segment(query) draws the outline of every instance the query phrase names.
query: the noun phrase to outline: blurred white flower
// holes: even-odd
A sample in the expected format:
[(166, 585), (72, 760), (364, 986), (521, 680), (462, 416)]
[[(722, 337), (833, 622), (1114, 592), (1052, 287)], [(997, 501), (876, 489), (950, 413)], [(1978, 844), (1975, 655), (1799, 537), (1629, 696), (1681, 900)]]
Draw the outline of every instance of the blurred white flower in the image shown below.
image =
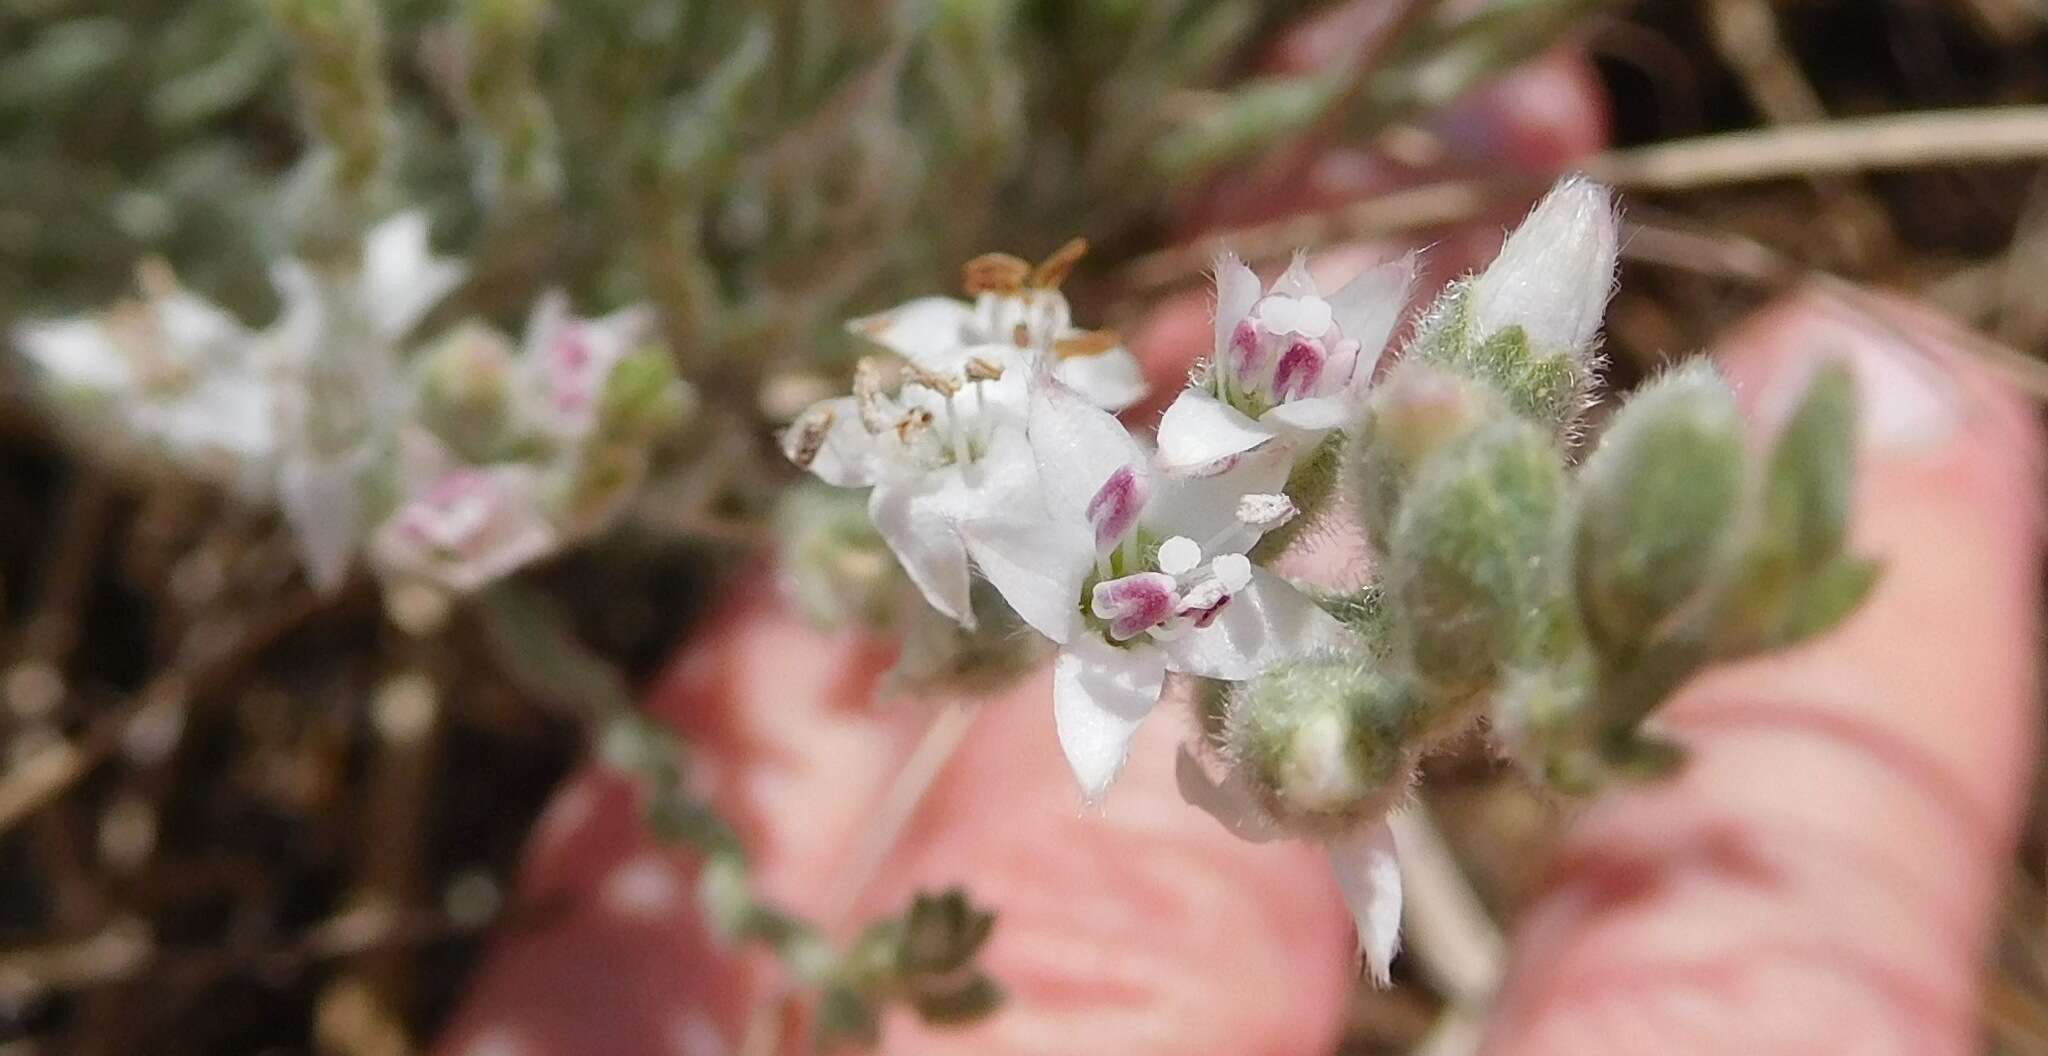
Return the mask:
[(1245, 496), (1277, 493), (1290, 467), (1286, 459), (1251, 458), (1223, 475), (1179, 480), (1154, 473), (1148, 452), (1115, 419), (1048, 378), (1033, 387), (1026, 432), (1042, 499), (1039, 510), (996, 507), (963, 527), (975, 564), (1023, 619), (1061, 647), (1055, 668), (1054, 709), (1061, 744), (1088, 801), (1100, 799), (1122, 767), (1131, 737), (1159, 698), (1168, 670), (1231, 681), (1249, 678), (1274, 662), (1343, 638), (1343, 628), (1283, 579), (1251, 564), (1244, 554), (1276, 520), (1273, 502), (1244, 502)]
[(1379, 359), (1406, 304), (1415, 275), (1413, 254), (1363, 273), (1327, 297), (1320, 292), (1301, 255), (1263, 295), (1257, 277), (1240, 260), (1227, 255), (1218, 260), (1214, 352), (1205, 376), (1178, 396), (1159, 426), (1159, 462), (1170, 471), (1196, 474), (1219, 471), (1244, 453), (1280, 442), (1297, 452), (1310, 450), (1323, 435), (1356, 416)]
[(278, 498), (285, 517), (293, 529), (308, 576), (318, 590), (332, 590), (342, 583), (365, 528), (362, 495), (366, 475), (381, 457), (379, 442), (410, 410), (398, 363), (398, 345), (430, 308), (462, 281), (463, 263), (431, 254), (425, 213), (414, 210), (384, 221), (366, 234), (359, 264), (352, 269), (322, 270), (291, 257), (279, 262), (272, 273), (285, 305), (279, 319), (266, 335), (276, 387), (276, 419), (279, 442)]
[(147, 264), (141, 271), (143, 297), (92, 316), (23, 324), (14, 331), (17, 345), (43, 375), (44, 384), (66, 417), (79, 417), (81, 439), (115, 454), (162, 458), (252, 499), (269, 492), (276, 443), (267, 385), (258, 368), (254, 335), (229, 313), (179, 285), (166, 267)]
[(371, 561), (381, 576), (422, 579), (459, 594), (474, 591), (555, 550), (559, 536), (543, 511), (539, 472), (534, 466), (507, 462), (479, 468), (460, 464), (425, 430), (410, 430), (400, 441), (400, 481), (403, 498), (397, 509), (376, 528), (371, 541)]
[(523, 391), (530, 401), (529, 414), (550, 434), (565, 440), (582, 440), (596, 428), (601, 400), (612, 369), (628, 355), (640, 349), (653, 335), (655, 319), (651, 308), (638, 304), (599, 318), (577, 318), (571, 312), (567, 295), (557, 289), (542, 295), (529, 317), (522, 345), (522, 367), (526, 380)]

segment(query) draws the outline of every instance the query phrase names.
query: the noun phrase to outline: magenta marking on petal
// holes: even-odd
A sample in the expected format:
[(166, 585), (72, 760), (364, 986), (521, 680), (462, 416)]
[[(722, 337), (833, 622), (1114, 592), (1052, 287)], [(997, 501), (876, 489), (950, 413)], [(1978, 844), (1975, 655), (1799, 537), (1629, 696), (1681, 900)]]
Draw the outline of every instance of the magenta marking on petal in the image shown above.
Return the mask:
[(1265, 367), (1265, 349), (1261, 340), (1258, 327), (1249, 317), (1237, 324), (1232, 335), (1229, 348), (1232, 370), (1240, 386), (1251, 387)]
[(1097, 583), (1091, 593), (1090, 608), (1097, 617), (1109, 620), (1111, 637), (1119, 641), (1126, 640), (1162, 623), (1174, 615), (1179, 603), (1175, 579), (1162, 573), (1147, 572)]
[(1362, 348), (1358, 341), (1347, 338), (1337, 342), (1332, 348), (1326, 366), (1327, 371), (1342, 385), (1349, 385), (1355, 381), (1355, 375), (1360, 359)]
[(1094, 529), (1097, 548), (1106, 547), (1123, 538), (1135, 524), (1148, 496), (1148, 485), (1132, 466), (1127, 465), (1114, 472), (1090, 500), (1086, 508), (1086, 515)]
[(1232, 599), (1232, 595), (1224, 595), (1211, 605), (1200, 609), (1191, 610), (1180, 614), (1191, 619), (1196, 628), (1206, 628), (1219, 616)]
[(1328, 356), (1320, 342), (1312, 339), (1301, 339), (1293, 342), (1281, 356), (1275, 370), (1272, 391), (1276, 400), (1283, 401), (1314, 395), (1321, 379)]

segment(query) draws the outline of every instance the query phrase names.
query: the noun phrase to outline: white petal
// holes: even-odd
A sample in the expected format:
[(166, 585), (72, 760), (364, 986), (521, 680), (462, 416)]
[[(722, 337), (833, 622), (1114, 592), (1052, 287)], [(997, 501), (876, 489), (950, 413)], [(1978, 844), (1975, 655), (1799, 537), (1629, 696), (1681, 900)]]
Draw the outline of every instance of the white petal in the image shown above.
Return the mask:
[(1345, 425), (1358, 409), (1348, 400), (1334, 395), (1293, 400), (1271, 407), (1259, 420), (1260, 425), (1284, 427), (1289, 430), (1302, 433), (1320, 433)]
[(1127, 349), (1117, 347), (1098, 353), (1060, 358), (1054, 370), (1056, 377), (1086, 401), (1106, 411), (1119, 412), (1142, 400), (1150, 390), (1134, 357)]
[(241, 343), (249, 333), (233, 315), (199, 296), (183, 289), (175, 289), (167, 295), (151, 300), (151, 307), (156, 311), (164, 342), (175, 350), (174, 355), (239, 362), (241, 358)]
[(1584, 353), (1591, 347), (1614, 284), (1618, 249), (1617, 220), (1608, 189), (1581, 176), (1563, 179), (1506, 241), (1494, 263), (1472, 283), (1471, 303), (1477, 330), (1483, 337), (1515, 323), (1523, 327), (1536, 348)]
[(1258, 277), (1233, 254), (1221, 254), (1216, 262), (1217, 294), (1213, 362), (1221, 363), (1237, 324), (1250, 313), (1262, 294)]
[(1201, 476), (1164, 476), (1157, 484), (1140, 521), (1159, 538), (1182, 534), (1201, 541), (1210, 554), (1245, 551), (1259, 539), (1258, 531), (1243, 525), (1237, 514), (1245, 495), (1281, 493), (1292, 467), (1293, 450), (1290, 445), (1273, 444), (1239, 455), (1223, 471)]
[(133, 382), (131, 363), (101, 321), (85, 317), (23, 324), (14, 330), (15, 341), (23, 353), (47, 374), (57, 389), (76, 389), (94, 393), (126, 391)]
[(1390, 967), (1398, 947), (1402, 899), (1402, 888), (1392, 831), (1383, 819), (1329, 843), (1328, 849), (1336, 878), (1355, 923), (1366, 965), (1375, 983), (1383, 988), (1390, 982)]
[(1310, 272), (1306, 253), (1298, 251), (1294, 255), (1287, 269), (1275, 282), (1269, 292), (1275, 294), (1298, 298), (1318, 296), (1320, 291)]
[(433, 256), (429, 243), (428, 219), (425, 211), (414, 209), (393, 216), (372, 228), (365, 236), (360, 290), (364, 308), (385, 341), (401, 338), (437, 303), (461, 282), (467, 268), (458, 260)]
[(1157, 564), (1160, 571), (1171, 576), (1178, 576), (1191, 571), (1199, 564), (1202, 556), (1199, 544), (1185, 536), (1174, 536), (1163, 542), (1158, 549)]
[(1309, 597), (1269, 570), (1253, 567), (1249, 586), (1235, 593), (1213, 623), (1161, 644), (1174, 671), (1235, 682), (1250, 678), (1287, 659), (1345, 643), (1350, 633)]
[(850, 332), (868, 339), (929, 370), (950, 372), (959, 369), (965, 344), (963, 330), (974, 314), (971, 304), (948, 297), (934, 296), (915, 299), (883, 312), (850, 321), (847, 325)]
[(1087, 507), (1103, 484), (1126, 465), (1144, 474), (1151, 466), (1146, 451), (1113, 415), (1091, 405), (1050, 377), (1042, 376), (1034, 382), (1027, 422), (1027, 436), (1037, 464), (1046, 513), (1054, 519), (1085, 523)]
[(1081, 587), (1092, 567), (1094, 552), (1092, 537), (1085, 525), (1034, 519), (990, 519), (965, 522), (961, 529), (967, 547), (981, 573), (1025, 622), (1054, 642), (1064, 644), (1073, 638), (1080, 625)]
[(1216, 467), (1219, 462), (1251, 450), (1275, 437), (1274, 431), (1201, 390), (1189, 389), (1182, 392), (1163, 417), (1158, 428), (1158, 463), (1169, 472), (1198, 474)]
[(353, 454), (326, 461), (301, 457), (288, 460), (280, 469), (279, 502), (293, 533), (309, 580), (318, 592), (330, 593), (340, 586), (350, 567), (361, 532), (360, 485), (361, 459)]
[(1142, 722), (1156, 704), (1164, 687), (1165, 659), (1155, 648), (1144, 645), (1118, 648), (1091, 634), (1082, 634), (1059, 651), (1054, 671), (1054, 715), (1060, 743), (1088, 803), (1100, 800), (1124, 764), (1130, 742)]
[(1220, 780), (1212, 778), (1200, 762), (1183, 745), (1176, 760), (1176, 783), (1184, 801), (1202, 810), (1239, 837), (1251, 842), (1267, 842), (1281, 835), (1281, 831), (1258, 804), (1247, 783), (1237, 771), (1233, 770)]
[(1365, 271), (1328, 297), (1339, 330), (1345, 338), (1359, 343), (1360, 351), (1352, 377), (1359, 386), (1369, 380), (1405, 309), (1416, 275), (1418, 259), (1416, 254), (1410, 253), (1400, 259)]
[(975, 626), (969, 599), (969, 576), (966, 550), (956, 522), (956, 506), (945, 493), (946, 485), (926, 479), (904, 477), (879, 480), (870, 496), (869, 511), (871, 520), (907, 574), (933, 608), (968, 628)]

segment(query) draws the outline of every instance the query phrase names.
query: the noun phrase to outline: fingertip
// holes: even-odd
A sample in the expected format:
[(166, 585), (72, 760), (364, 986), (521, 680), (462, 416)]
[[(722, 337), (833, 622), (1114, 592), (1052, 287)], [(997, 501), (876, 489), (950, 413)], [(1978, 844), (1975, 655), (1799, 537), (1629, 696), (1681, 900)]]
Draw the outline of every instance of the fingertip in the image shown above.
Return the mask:
[[(1718, 353), (1763, 427), (1820, 361), (1846, 361), (1857, 376), (1865, 419), (1852, 534), (1854, 548), (1884, 561), (1884, 575), (1868, 602), (1838, 630), (1800, 649), (1709, 672), (1668, 705), (1661, 720), (1691, 750), (1687, 768), (1670, 783), (1615, 794), (1593, 805), (1574, 827), (1516, 941), (1516, 966), (1493, 1027), (1493, 1053), (1680, 1051), (1708, 1053), (1843, 1051), (1885, 1040), (1913, 1052), (1964, 1052), (1973, 1026), (1977, 968), (2032, 760), (2038, 623), (2038, 430), (2011, 393), (1980, 365), (1965, 336), (1916, 308), (1855, 293), (1803, 290), (1732, 333)], [(1569, 1039), (1608, 1039), (1576, 1049)]]

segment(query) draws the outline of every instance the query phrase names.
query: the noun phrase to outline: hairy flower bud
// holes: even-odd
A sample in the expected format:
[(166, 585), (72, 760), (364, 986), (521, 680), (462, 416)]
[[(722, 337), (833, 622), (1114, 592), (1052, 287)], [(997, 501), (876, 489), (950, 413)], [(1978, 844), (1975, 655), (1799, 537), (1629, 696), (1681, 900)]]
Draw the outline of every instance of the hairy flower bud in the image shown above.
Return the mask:
[(1578, 362), (1589, 363), (1608, 298), (1612, 292), (1618, 255), (1617, 221), (1609, 189), (1582, 177), (1570, 177), (1560, 182), (1507, 239), (1495, 261), (1470, 284), (1470, 312), (1477, 339), (1482, 341), (1511, 328), (1519, 328), (1538, 357), (1563, 352)]
[(1738, 574), (1721, 607), (1717, 637), (1718, 655), (1732, 657), (1791, 645), (1831, 629), (1857, 607), (1875, 584), (1879, 569), (1875, 562), (1846, 552), (1856, 417), (1854, 382), (1846, 368), (1834, 363), (1818, 372), (1790, 414), (1774, 443), (1765, 469), (1754, 532), (1743, 555)]
[(1387, 591), (1397, 606), (1398, 639), (1425, 705), (1423, 723), (1436, 733), (1458, 726), (1521, 648), (1529, 617), (1559, 590), (1557, 565), (1567, 483), (1562, 455), (1552, 437), (1526, 422), (1509, 417), (1489, 424), (1429, 462), (1410, 490), (1395, 521), (1386, 568)]
[(774, 524), (783, 592), (808, 619), (823, 627), (863, 626), (886, 629), (898, 623), (910, 583), (867, 514), (864, 496), (859, 493), (805, 482), (791, 488), (778, 508)]
[(1703, 587), (1726, 567), (1749, 477), (1741, 416), (1731, 390), (1710, 363), (1695, 361), (1647, 385), (1617, 413), (1581, 472), (1582, 495), (1574, 545), (1575, 576), (1581, 616), (1596, 645), (1611, 655), (1624, 659), (1641, 653), (1690, 602), (1696, 609)]
[(1413, 703), (1405, 685), (1350, 656), (1318, 655), (1277, 666), (1258, 678), (1233, 686), (1225, 703), (1223, 753), (1250, 783), (1264, 811), (1284, 827), (1304, 835), (1325, 836), (1348, 831), (1383, 814), (1407, 789), (1413, 773), (1413, 753), (1407, 748)]
[(510, 341), (496, 331), (479, 323), (466, 323), (433, 342), (418, 358), (419, 417), (453, 451), (470, 461), (488, 461), (500, 456), (511, 421), (511, 398), (516, 360)]
[(1383, 553), (1390, 540), (1392, 526), (1406, 489), (1430, 457), (1505, 412), (1498, 398), (1484, 386), (1420, 360), (1406, 360), (1394, 368), (1375, 390), (1366, 417), (1356, 429), (1345, 467), (1345, 485), (1367, 531), (1368, 541)]

